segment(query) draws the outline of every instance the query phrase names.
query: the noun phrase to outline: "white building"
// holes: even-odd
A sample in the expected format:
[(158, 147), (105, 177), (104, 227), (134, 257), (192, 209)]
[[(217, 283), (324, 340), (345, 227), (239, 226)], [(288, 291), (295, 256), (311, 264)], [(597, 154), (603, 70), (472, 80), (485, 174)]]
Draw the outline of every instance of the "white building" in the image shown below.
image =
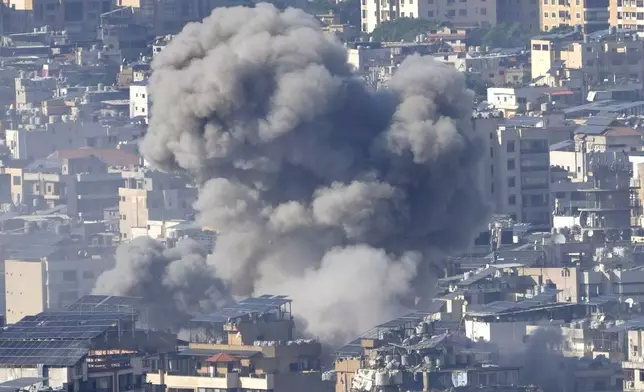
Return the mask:
[(133, 83), (130, 87), (130, 118), (139, 117), (143, 117), (147, 123), (149, 119), (149, 115), (151, 104), (146, 82), (144, 80), (143, 82)]
[(492, 25), (497, 23), (497, 1), (472, 1), (438, 0), (362, 0), (361, 7), (361, 31), (371, 33), (378, 24), (401, 17), (420, 18), (442, 22), (450, 22), (457, 25), (461, 24), (473, 25), (488, 24)]

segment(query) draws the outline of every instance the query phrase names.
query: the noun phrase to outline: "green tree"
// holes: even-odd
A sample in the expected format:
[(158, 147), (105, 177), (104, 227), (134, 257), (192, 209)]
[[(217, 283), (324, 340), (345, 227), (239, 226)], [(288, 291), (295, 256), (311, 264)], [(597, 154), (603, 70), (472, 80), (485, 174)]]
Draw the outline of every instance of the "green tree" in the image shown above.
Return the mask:
[(492, 26), (484, 26), (475, 29), (468, 34), (468, 45), (473, 46), (477, 46), (484, 45), (489, 48), (529, 47), (530, 38), (538, 32), (528, 30), (518, 23), (511, 24), (499, 24)]
[(340, 22), (352, 25), (358, 27), (360, 26), (360, 0), (346, 0), (335, 3), (328, 0), (313, 0), (308, 2), (307, 8), (307, 12), (314, 15), (331, 13), (338, 16)]
[(402, 41), (407, 42), (413, 42), (418, 35), (426, 33), (437, 26), (435, 22), (423, 19), (402, 17), (391, 21), (387, 21), (380, 24), (373, 30), (371, 36), (375, 41), (392, 42), (398, 42)]

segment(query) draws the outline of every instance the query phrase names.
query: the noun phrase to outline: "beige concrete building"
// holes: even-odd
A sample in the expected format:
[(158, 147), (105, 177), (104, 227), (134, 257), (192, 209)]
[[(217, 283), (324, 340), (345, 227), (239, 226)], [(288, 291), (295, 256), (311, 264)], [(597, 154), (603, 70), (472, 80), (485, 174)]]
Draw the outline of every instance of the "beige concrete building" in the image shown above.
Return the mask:
[(609, 23), (609, 0), (540, 0), (540, 25), (542, 31), (548, 31), (561, 26), (580, 26), (584, 33), (591, 33), (600, 30), (608, 29)]
[(609, 12), (610, 18), (610, 25), (622, 29), (627, 29), (644, 32), (644, 1), (640, 0), (610, 0)]
[(393, 20), (399, 17), (418, 18), (432, 20), (439, 22), (448, 22), (459, 25), (480, 25), (484, 24), (493, 25), (497, 23), (497, 0), (488, 1), (482, 0), (465, 1), (457, 0), (361, 0), (361, 31), (367, 33), (371, 33), (377, 25), (383, 22)]
[(149, 171), (123, 171), (122, 175), (124, 179), (124, 186), (119, 189), (119, 213), (120, 217), (119, 228), (122, 240), (127, 241), (150, 230), (149, 221), (183, 220), (188, 218), (193, 212), (192, 205), (196, 199), (197, 193), (196, 188), (186, 187), (186, 182), (181, 178), (159, 172)]
[(26, 205), (38, 209), (52, 208), (62, 204), (67, 205), (67, 210), (70, 215), (92, 220), (103, 219), (103, 209), (116, 206), (118, 202), (118, 189), (122, 181), (120, 173), (116, 172), (109, 172), (107, 164), (95, 156), (74, 158), (62, 158), (52, 157), (42, 160), (38, 160), (23, 168), (3, 168), (1, 172), (11, 176), (11, 200), (16, 204)]
[(556, 68), (563, 63), (566, 68), (582, 70), (586, 85), (590, 86), (601, 83), (605, 80), (613, 80), (627, 78), (643, 80), (644, 74), (644, 40), (640, 40), (634, 32), (611, 31), (582, 36), (582, 33), (557, 34), (543, 35), (534, 37), (531, 42), (531, 67), (533, 79), (546, 76), (551, 69)]
[(61, 309), (74, 302), (80, 297), (91, 293), (97, 277), (103, 272), (113, 267), (113, 257), (90, 257), (68, 254), (63, 246), (52, 250), (51, 255), (40, 260), (5, 260), (5, 282), (6, 320), (8, 324), (19, 322), (24, 316), (34, 315), (47, 310)]
[(246, 299), (237, 304), (208, 315), (204, 315), (192, 320), (191, 336), (188, 351), (160, 356), (147, 376), (147, 381), (155, 385), (164, 385), (170, 390), (175, 390), (199, 392), (203, 390), (235, 390), (289, 392), (320, 392), (328, 390), (326, 383), (322, 381), (320, 366), (321, 344), (314, 340), (294, 340), (295, 323), (291, 311), (291, 301), (283, 296), (264, 295), (260, 297)]

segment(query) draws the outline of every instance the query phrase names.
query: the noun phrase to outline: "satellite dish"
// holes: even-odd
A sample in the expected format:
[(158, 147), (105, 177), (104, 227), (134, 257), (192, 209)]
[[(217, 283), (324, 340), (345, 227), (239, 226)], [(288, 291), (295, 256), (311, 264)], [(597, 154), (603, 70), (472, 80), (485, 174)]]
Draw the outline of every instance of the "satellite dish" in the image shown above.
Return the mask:
[(624, 302), (630, 306), (628, 307), (634, 307), (632, 306), (636, 303), (635, 302), (633, 298), (629, 298), (624, 301)]
[(567, 240), (566, 239), (565, 235), (561, 234), (556, 234), (553, 238), (554, 243), (557, 244), (565, 244)]
[(589, 237), (592, 237), (594, 233), (593, 230), (589, 230), (587, 233)]

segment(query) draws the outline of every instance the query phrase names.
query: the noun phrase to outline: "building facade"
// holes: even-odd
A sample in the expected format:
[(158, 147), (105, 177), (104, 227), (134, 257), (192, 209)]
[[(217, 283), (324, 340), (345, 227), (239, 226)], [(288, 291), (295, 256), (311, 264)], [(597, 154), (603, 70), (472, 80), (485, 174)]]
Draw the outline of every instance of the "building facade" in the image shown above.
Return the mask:
[(542, 31), (550, 31), (553, 29), (564, 26), (580, 26), (585, 33), (591, 33), (600, 30), (608, 29), (609, 23), (609, 0), (540, 0), (541, 7), (540, 12), (540, 25)]
[[(497, 23), (497, 0), (488, 1), (482, 0), (469, 1), (455, 0), (361, 0), (361, 30), (365, 33), (371, 33), (378, 24), (395, 19), (399, 17), (418, 18), (443, 22), (447, 22), (458, 25), (493, 25)], [(529, 4), (531, 0), (525, 1)]]
[(610, 25), (618, 28), (629, 29), (641, 32), (644, 32), (644, 1), (640, 0), (610, 0), (609, 15), (610, 13)]

